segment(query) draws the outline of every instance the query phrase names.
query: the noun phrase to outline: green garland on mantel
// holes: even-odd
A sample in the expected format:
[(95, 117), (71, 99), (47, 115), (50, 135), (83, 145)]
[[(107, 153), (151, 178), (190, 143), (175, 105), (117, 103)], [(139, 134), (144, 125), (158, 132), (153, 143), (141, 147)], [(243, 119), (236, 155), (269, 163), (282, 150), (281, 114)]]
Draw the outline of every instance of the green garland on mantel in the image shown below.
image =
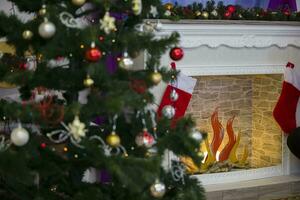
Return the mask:
[(262, 8), (255, 7), (246, 9), (238, 5), (231, 5), (225, 6), (223, 2), (220, 2), (216, 5), (215, 1), (208, 1), (205, 6), (200, 3), (194, 3), (190, 5), (186, 6), (180, 6), (175, 4), (168, 3), (159, 8), (159, 19), (168, 19), (178, 21), (176, 20), (187, 19), (212, 20), (250, 20), (273, 21), (300, 21), (300, 12), (293, 12), (287, 7), (279, 9), (276, 11), (267, 10)]

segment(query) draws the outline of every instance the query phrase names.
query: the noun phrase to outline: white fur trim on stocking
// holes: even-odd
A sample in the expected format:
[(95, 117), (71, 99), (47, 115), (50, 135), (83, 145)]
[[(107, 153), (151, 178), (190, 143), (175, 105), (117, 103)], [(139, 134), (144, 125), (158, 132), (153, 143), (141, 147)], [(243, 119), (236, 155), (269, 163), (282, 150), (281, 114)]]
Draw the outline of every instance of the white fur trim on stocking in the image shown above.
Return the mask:
[(284, 79), (287, 82), (291, 84), (295, 87), (300, 91), (300, 67), (298, 66), (293, 67), (295, 68), (287, 67), (285, 68)]

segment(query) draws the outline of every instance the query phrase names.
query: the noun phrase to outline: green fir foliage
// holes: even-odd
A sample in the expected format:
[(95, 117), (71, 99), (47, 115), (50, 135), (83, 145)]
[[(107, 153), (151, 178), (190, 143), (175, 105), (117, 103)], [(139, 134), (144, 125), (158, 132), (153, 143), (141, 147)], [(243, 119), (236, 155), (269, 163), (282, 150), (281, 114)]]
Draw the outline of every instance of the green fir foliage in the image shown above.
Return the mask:
[[(23, 146), (10, 145), (8, 149), (0, 148), (0, 200), (91, 200), (95, 199), (110, 200), (151, 200), (155, 199), (150, 192), (151, 185), (158, 179), (166, 185), (166, 194), (160, 199), (169, 200), (198, 200), (205, 199), (203, 190), (198, 181), (185, 174), (182, 181), (173, 180), (170, 170), (166, 171), (161, 164), (164, 160), (164, 155), (167, 149), (179, 156), (189, 156), (199, 165), (202, 159), (198, 155), (199, 142), (188, 136), (195, 125), (190, 117), (183, 118), (175, 122), (164, 117), (157, 119), (155, 153), (149, 156), (149, 148), (136, 146), (135, 138), (146, 126), (149, 132), (154, 134), (151, 113), (145, 109), (155, 99), (148, 89), (156, 85), (150, 76), (157, 68), (166, 83), (179, 72), (160, 66), (161, 55), (179, 43), (179, 35), (175, 33), (158, 39), (153, 33), (137, 31), (136, 25), (142, 23), (144, 18), (148, 17), (151, 5), (161, 9), (159, 0), (143, 1), (142, 14), (134, 15), (132, 11), (133, 0), (89, 0), (93, 5), (92, 9), (76, 14), (79, 7), (73, 4), (71, 0), (11, 0), (21, 12), (36, 13), (35, 17), (26, 22), (20, 20), (15, 16), (8, 16), (0, 12), (0, 37), (6, 37), (8, 43), (16, 49), (15, 55), (4, 54), (0, 60), (0, 81), (18, 86), (21, 98), (13, 100), (0, 100), (0, 136), (9, 142), (12, 130), (18, 121), (30, 133), (30, 141)], [(67, 131), (62, 123), (67, 125), (73, 122), (75, 116), (79, 116), (80, 121), (86, 125), (87, 133), (77, 145), (69, 139), (57, 144), (47, 138), (48, 133), (59, 130)], [(131, 56), (148, 52), (146, 67), (139, 70), (126, 70), (118, 67), (114, 73), (109, 72), (106, 60), (109, 55), (115, 55), (114, 59), (121, 58), (125, 50)], [(99, 145), (99, 141), (89, 139), (95, 136), (105, 139), (112, 131), (115, 123), (118, 136), (127, 153), (115, 155), (107, 155)], [(93, 14), (96, 21), (81, 29), (68, 27), (62, 23), (59, 17), (61, 12), (67, 12), (78, 18)], [(108, 11), (125, 17), (116, 20), (116, 30), (107, 35), (100, 27), (99, 20)], [(81, 181), (85, 171), (92, 167), (109, 175), (109, 180), (91, 183)], [(39, 35), (38, 28), (45, 17), (55, 25), (57, 31), (52, 38), (44, 39)], [(85, 56), (93, 41), (96, 47), (105, 54), (97, 62), (90, 62)], [(62, 96), (50, 94), (39, 101), (35, 100), (36, 90), (52, 90), (61, 92)], [(69, 63), (65, 66), (48, 67), (50, 60), (59, 60), (68, 57)], [(28, 62), (28, 56), (35, 56), (37, 69), (29, 69), (21, 67)], [(87, 103), (78, 102), (79, 92), (88, 89)], [(23, 39), (23, 33), (26, 29), (34, 33), (30, 40)], [(83, 84), (88, 75), (95, 82), (90, 88)], [(37, 14), (42, 6), (45, 2), (47, 12), (44, 17)], [(91, 127), (90, 122), (101, 117), (99, 125)], [(114, 115), (119, 116), (114, 122)]]
[[(244, 20), (267, 21), (300, 21), (300, 12), (292, 11), (288, 8), (283, 7), (276, 10), (269, 10), (262, 8), (257, 7), (251, 8), (244, 8), (239, 5), (231, 5), (225, 6), (221, 0), (217, 5), (213, 0), (208, 2), (204, 5), (201, 3), (194, 3), (186, 6), (182, 6), (178, 4), (167, 4), (160, 6), (158, 18), (165, 19), (175, 20), (175, 21), (184, 19), (211, 20)], [(230, 6), (234, 6), (235, 10), (228, 15), (224, 15)], [(203, 12), (207, 12), (208, 15), (203, 15)]]

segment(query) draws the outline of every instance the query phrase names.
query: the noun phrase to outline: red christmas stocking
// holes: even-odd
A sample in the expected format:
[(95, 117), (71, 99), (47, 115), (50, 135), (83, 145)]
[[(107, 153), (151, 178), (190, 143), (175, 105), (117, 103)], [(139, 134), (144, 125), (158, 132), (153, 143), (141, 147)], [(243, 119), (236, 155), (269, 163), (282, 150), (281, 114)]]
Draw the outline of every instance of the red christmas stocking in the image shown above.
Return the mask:
[[(182, 73), (181, 73), (177, 76), (177, 80), (176, 85), (167, 85), (167, 86), (161, 99), (157, 112), (157, 113), (160, 118), (163, 114), (164, 110), (166, 106), (172, 106), (174, 109), (174, 115), (175, 116), (171, 117), (173, 121), (174, 122), (184, 116), (192, 96), (193, 91), (197, 80), (191, 77), (186, 76)], [(172, 94), (171, 96), (172, 91), (175, 92), (175, 99), (176, 100), (172, 99)]]
[(273, 112), (274, 117), (283, 131), (288, 134), (289, 134), (295, 129), (300, 126), (300, 103), (299, 99), (300, 95), (300, 67), (296, 66), (292, 63), (288, 63), (285, 70), (284, 76), (284, 80), (281, 94)]

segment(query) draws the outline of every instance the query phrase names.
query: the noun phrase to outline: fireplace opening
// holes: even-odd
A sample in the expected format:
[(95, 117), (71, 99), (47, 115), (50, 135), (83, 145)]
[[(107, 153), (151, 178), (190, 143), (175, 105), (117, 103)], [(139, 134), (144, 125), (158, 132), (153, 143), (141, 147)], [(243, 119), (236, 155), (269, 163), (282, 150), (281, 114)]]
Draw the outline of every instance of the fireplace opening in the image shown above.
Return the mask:
[(203, 76), (193, 77), (198, 80), (187, 113), (192, 115), (196, 121), (197, 127), (207, 132), (208, 136), (207, 141), (203, 142), (201, 149), (204, 153), (205, 158), (201, 167), (193, 166), (187, 158), (183, 159), (191, 173), (211, 173), (253, 169), (282, 165), (282, 133), (279, 127), (273, 118), (272, 113), (280, 94), (283, 77), (281, 74), (270, 74), (268, 75), (237, 75), (215, 76)]

